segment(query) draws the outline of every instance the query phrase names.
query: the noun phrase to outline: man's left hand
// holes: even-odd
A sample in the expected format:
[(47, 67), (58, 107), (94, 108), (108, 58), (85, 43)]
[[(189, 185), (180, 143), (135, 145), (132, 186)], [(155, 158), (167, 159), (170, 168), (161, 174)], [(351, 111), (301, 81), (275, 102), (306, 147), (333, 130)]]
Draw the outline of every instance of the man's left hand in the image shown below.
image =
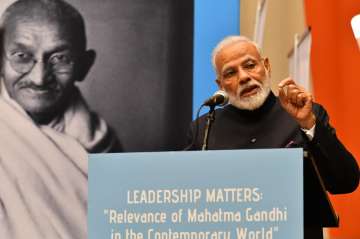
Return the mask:
[(279, 96), (280, 102), (282, 106), (299, 124), (301, 128), (307, 129), (311, 129), (315, 124), (315, 116), (312, 110), (313, 98), (312, 94), (308, 93), (301, 87), (296, 84), (292, 78), (287, 78), (279, 83)]

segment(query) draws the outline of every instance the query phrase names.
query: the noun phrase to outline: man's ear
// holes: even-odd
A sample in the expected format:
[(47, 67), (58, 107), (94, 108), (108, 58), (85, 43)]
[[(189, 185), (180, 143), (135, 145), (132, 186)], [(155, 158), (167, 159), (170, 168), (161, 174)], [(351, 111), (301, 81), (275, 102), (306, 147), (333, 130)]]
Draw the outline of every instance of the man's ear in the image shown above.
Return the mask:
[(271, 67), (270, 63), (269, 58), (265, 57), (264, 60), (264, 66), (270, 77), (271, 77)]
[(219, 89), (222, 90), (223, 88), (221, 84), (221, 82), (218, 77), (215, 81)]
[(79, 57), (76, 67), (77, 68), (76, 71), (77, 72), (76, 81), (83, 81), (93, 65), (95, 61), (96, 57), (96, 52), (93, 50), (91, 49), (86, 51)]

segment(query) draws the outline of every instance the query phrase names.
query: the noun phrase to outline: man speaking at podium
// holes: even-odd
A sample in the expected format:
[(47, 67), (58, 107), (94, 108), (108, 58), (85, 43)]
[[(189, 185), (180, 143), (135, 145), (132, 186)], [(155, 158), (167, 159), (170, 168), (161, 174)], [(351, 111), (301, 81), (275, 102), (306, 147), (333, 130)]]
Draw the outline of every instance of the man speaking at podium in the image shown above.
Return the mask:
[[(221, 41), (214, 49), (212, 62), (217, 75), (216, 83), (220, 89), (225, 91), (229, 97), (229, 105), (215, 111), (216, 118), (211, 127), (209, 135), (207, 148), (211, 150), (232, 149), (282, 148), (291, 147), (300, 147), (309, 152), (314, 161), (315, 167), (308, 158), (304, 158), (304, 210), (305, 226), (304, 233), (305, 239), (323, 239), (322, 227), (331, 226), (329, 222), (330, 213), (325, 209), (320, 198), (324, 197), (324, 193), (318, 182), (320, 178), (327, 191), (334, 194), (349, 193), (355, 190), (359, 182), (359, 170), (356, 161), (337, 138), (335, 129), (331, 127), (327, 113), (321, 105), (314, 103), (312, 95), (296, 84), (293, 79), (287, 78), (279, 83), (279, 98), (271, 92), (270, 83), (271, 69), (269, 59), (262, 56), (259, 47), (253, 42), (242, 36), (230, 36)], [(198, 132), (194, 132), (196, 128), (196, 121), (193, 122), (189, 132), (189, 142), (191, 141), (191, 149), (197, 150), (202, 148), (206, 119), (205, 115), (198, 119)]]

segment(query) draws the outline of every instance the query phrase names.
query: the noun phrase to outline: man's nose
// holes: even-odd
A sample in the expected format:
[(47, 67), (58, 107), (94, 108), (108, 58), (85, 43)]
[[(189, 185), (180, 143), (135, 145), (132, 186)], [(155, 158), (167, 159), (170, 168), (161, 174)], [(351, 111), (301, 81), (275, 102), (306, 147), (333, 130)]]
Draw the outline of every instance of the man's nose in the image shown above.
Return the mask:
[(248, 72), (245, 70), (240, 66), (238, 68), (238, 80), (240, 85), (246, 84), (247, 82), (251, 80), (251, 78)]
[(43, 85), (47, 83), (50, 79), (47, 68), (45, 63), (41, 61), (37, 61), (39, 62), (36, 62), (31, 70), (28, 75), (29, 78), (34, 85), (42, 86)]

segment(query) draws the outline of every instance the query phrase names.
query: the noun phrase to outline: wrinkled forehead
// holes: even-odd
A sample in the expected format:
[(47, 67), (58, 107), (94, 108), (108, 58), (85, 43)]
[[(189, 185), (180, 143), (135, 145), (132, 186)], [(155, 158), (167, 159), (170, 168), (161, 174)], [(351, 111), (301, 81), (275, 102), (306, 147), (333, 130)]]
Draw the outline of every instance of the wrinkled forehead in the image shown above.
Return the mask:
[(245, 61), (248, 59), (260, 60), (261, 56), (258, 50), (255, 45), (250, 42), (243, 41), (239, 41), (228, 45), (222, 48), (216, 56), (215, 60), (217, 68), (217, 69), (221, 69), (222, 66), (232, 61)]
[(43, 14), (33, 16), (29, 16), (28, 14), (18, 15), (9, 16), (3, 24), (2, 35), (2, 40), (3, 48), (13, 43), (18, 42), (34, 45), (40, 45), (45, 43), (48, 45), (66, 44), (67, 45), (75, 50), (83, 47), (79, 40), (76, 33), (77, 31), (66, 21), (64, 19), (51, 17)]

